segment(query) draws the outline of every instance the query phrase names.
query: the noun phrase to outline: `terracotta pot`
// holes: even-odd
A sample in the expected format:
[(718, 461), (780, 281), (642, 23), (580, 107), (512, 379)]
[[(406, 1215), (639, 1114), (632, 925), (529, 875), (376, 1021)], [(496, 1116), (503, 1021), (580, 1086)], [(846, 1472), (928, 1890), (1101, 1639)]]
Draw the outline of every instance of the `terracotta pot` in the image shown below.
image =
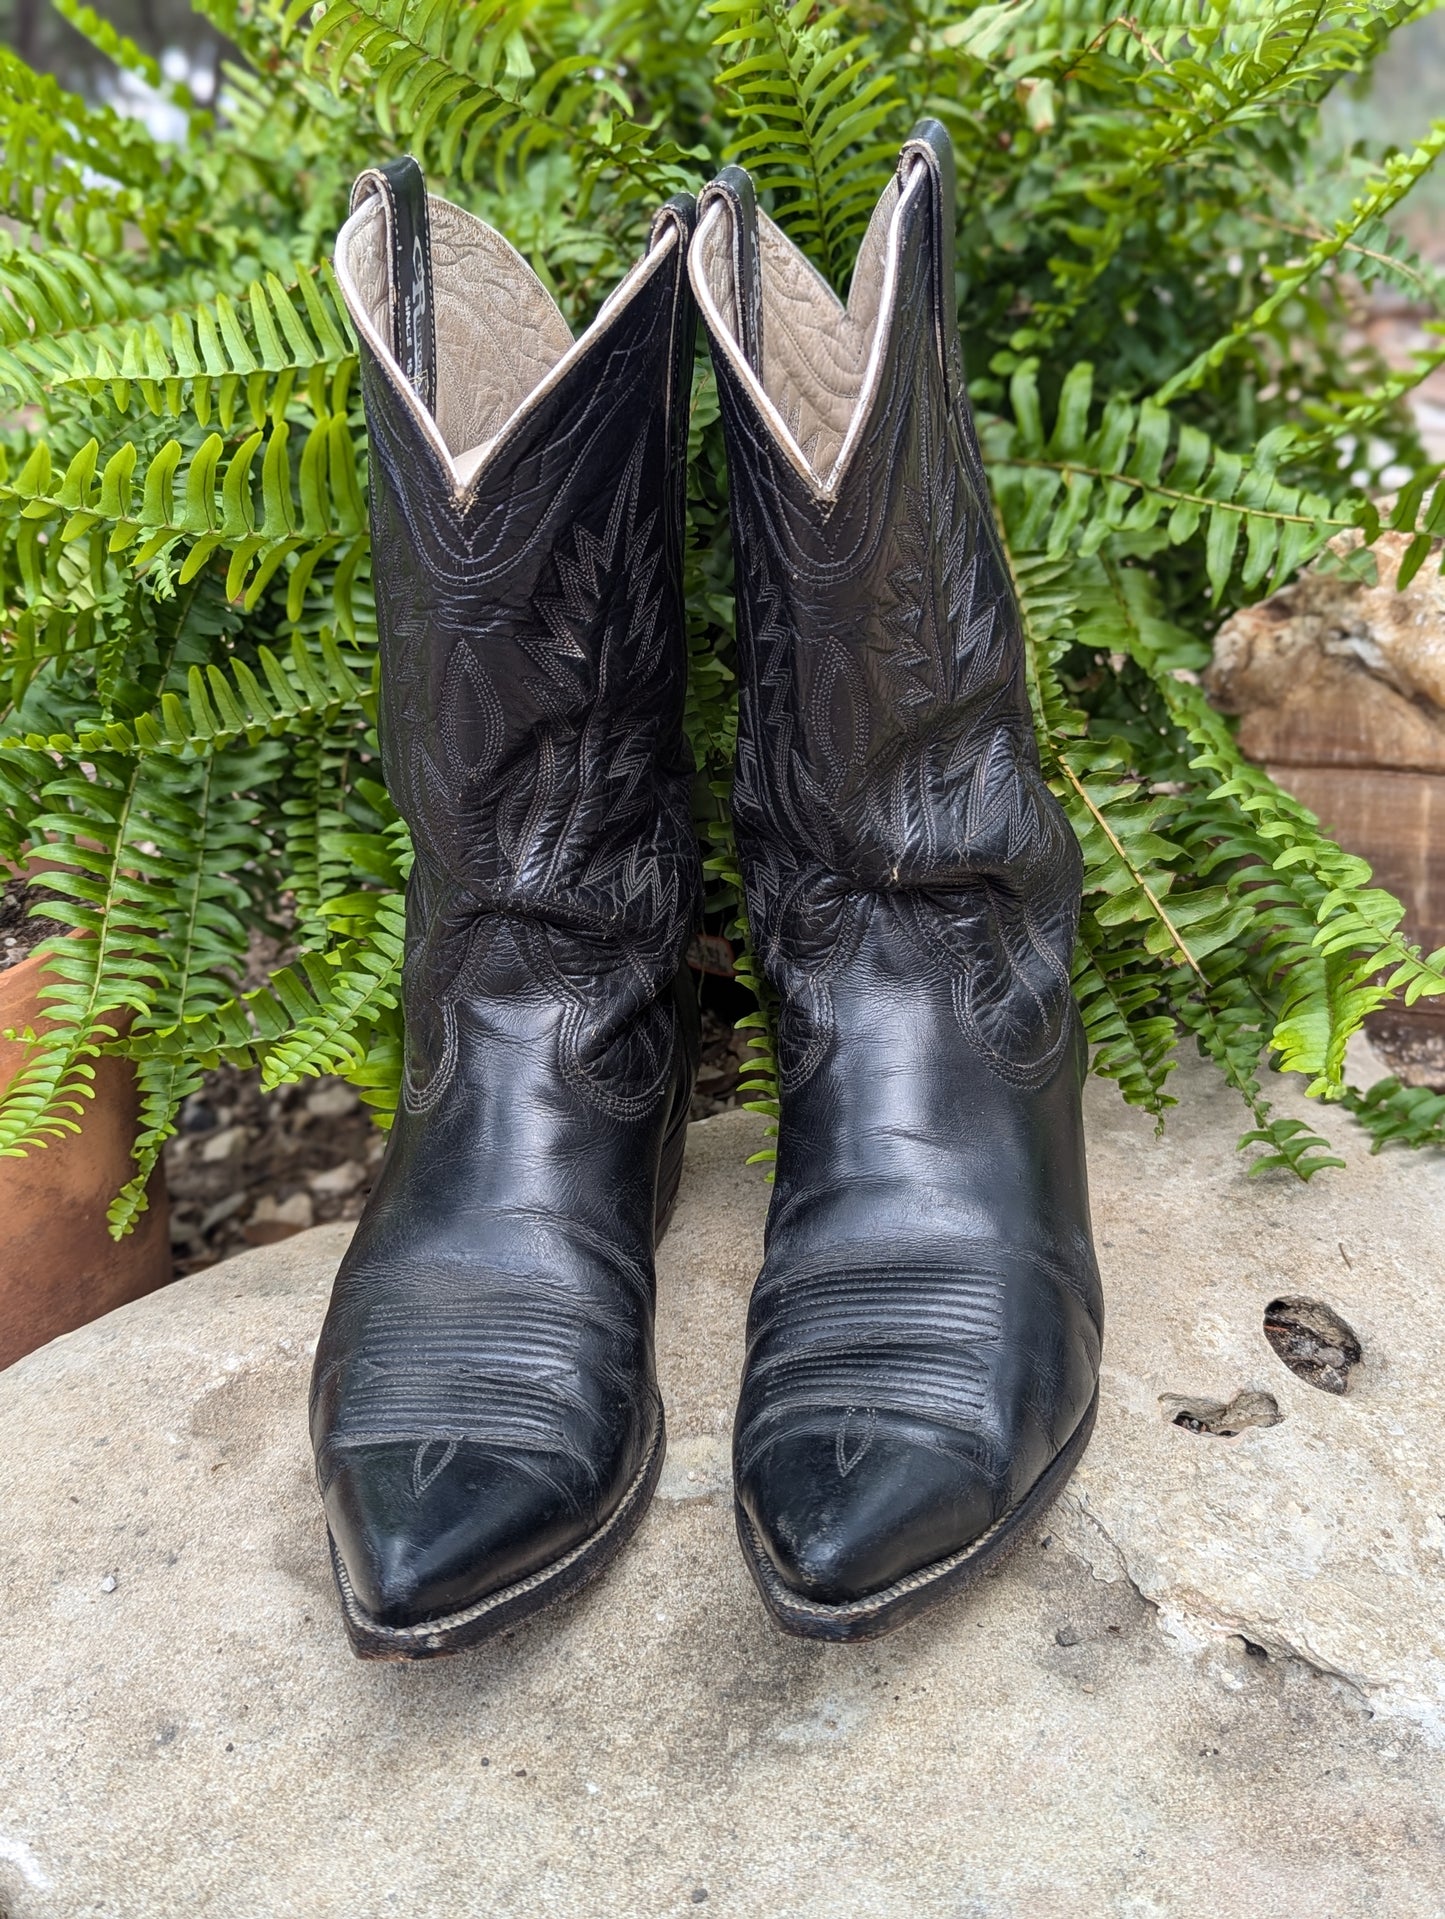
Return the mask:
[[(131, 1150), (137, 1129), (138, 1101), (132, 1065), (119, 1058), (96, 1060), (95, 1097), (86, 1103), (79, 1135), (68, 1135), (20, 1158), (0, 1158), (0, 1368), (44, 1343), (166, 1283), (172, 1275), (164, 1169), (158, 1166), (148, 1189), (149, 1206), (130, 1235), (118, 1242), (108, 1236), (106, 1208), (132, 1171)], [(0, 1030), (45, 1027), (45, 1013), (38, 996), (43, 963), (35, 956), (0, 972)], [(0, 1090), (7, 1086), (25, 1059), (25, 1046), (0, 1039)]]

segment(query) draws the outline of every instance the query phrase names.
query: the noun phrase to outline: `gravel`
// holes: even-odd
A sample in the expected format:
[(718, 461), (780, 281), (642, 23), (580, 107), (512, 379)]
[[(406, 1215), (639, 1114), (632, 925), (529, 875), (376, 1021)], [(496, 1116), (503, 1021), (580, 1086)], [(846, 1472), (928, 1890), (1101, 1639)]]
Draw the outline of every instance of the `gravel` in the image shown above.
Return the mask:
[(166, 1171), (171, 1200), (171, 1234), (177, 1277), (197, 1271), (250, 1246), (272, 1244), (314, 1224), (358, 1219), (384, 1150), (385, 1138), (353, 1088), (338, 1079), (313, 1080), (263, 1092), (257, 1074), (226, 1067), (208, 1075), (202, 1088), (181, 1106), (178, 1133), (166, 1147)]

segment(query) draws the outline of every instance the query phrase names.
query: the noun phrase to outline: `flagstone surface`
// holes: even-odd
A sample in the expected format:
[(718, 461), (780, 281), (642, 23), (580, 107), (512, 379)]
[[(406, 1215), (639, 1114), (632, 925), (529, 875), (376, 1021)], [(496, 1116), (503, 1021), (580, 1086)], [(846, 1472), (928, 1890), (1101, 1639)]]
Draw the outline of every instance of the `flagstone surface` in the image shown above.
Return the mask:
[[(304, 1426), (309, 1357), (347, 1227), (322, 1227), (187, 1279), (35, 1354), (0, 1376), (0, 1913), (4, 1919), (462, 1919), (623, 1918), (699, 1912), (753, 1919), (1177, 1919), (1220, 1910), (1262, 1919), (1445, 1914), (1445, 1488), (1440, 1357), (1445, 1336), (1445, 1162), (1369, 1153), (1344, 1115), (1323, 1117), (1350, 1162), (1305, 1189), (1272, 1176), (1251, 1183), (1234, 1149), (1240, 1110), (1193, 1066), (1164, 1139), (1099, 1083), (1089, 1089), (1090, 1162), (1109, 1318), (1099, 1430), (1072, 1488), (1009, 1564), (970, 1596), (891, 1638), (847, 1649), (787, 1641), (768, 1626), (733, 1542), (727, 1433), (768, 1189), (744, 1161), (759, 1124), (731, 1113), (693, 1127), (683, 1199), (660, 1258), (659, 1361), (673, 1437), (660, 1495), (636, 1543), (602, 1583), (473, 1655), (417, 1667), (362, 1665), (349, 1656), (335, 1611)], [(1328, 1310), (1359, 1342), (1342, 1396), (1290, 1371), (1264, 1332), (1266, 1309), (1281, 1298)], [(1317, 1371), (1332, 1359), (1294, 1307), (1297, 1346)]]

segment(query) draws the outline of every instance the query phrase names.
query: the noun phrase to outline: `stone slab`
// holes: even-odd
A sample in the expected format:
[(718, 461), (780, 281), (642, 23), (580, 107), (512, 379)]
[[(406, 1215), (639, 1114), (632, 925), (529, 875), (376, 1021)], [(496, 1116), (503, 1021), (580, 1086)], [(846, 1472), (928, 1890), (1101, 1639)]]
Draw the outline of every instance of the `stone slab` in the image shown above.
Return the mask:
[[(1137, 1117), (1094, 1093), (1090, 1105), (1095, 1225), (1108, 1302), (1104, 1416), (1066, 1505), (1069, 1540), (1101, 1574), (1116, 1563), (1184, 1638), (1232, 1630), (1349, 1680), (1376, 1713), (1412, 1720), (1445, 1744), (1445, 1155), (1370, 1154), (1349, 1116), (1281, 1095), (1281, 1106), (1307, 1115), (1348, 1160), (1345, 1170), (1319, 1173), (1307, 1188), (1287, 1173), (1249, 1181), (1233, 1146), (1240, 1108), (1220, 1080), (1199, 1068), (1188, 1075), (1185, 1108), (1158, 1141), (1141, 1134)], [(1317, 1300), (1345, 1320), (1364, 1350), (1343, 1397), (1296, 1378), (1264, 1337), (1265, 1308), (1279, 1296)], [(1220, 1403), (1252, 1390), (1271, 1394), (1283, 1418), (1226, 1440), (1192, 1433), (1169, 1422), (1163, 1400), (1198, 1397)]]
[[(1193, 1067), (1165, 1139), (1097, 1083), (1089, 1094), (1091, 1167), (1110, 1318), (1100, 1427), (1072, 1491), (1008, 1566), (966, 1600), (876, 1644), (838, 1649), (785, 1640), (767, 1625), (733, 1541), (726, 1439), (767, 1190), (745, 1159), (757, 1122), (728, 1114), (692, 1129), (682, 1204), (660, 1259), (659, 1359), (673, 1440), (659, 1497), (635, 1545), (608, 1577), (574, 1602), (461, 1659), (412, 1668), (360, 1665), (346, 1651), (330, 1588), (303, 1419), (310, 1352), (346, 1229), (324, 1227), (196, 1276), (38, 1352), (0, 1376), (0, 1909), (3, 1919), (464, 1919), (623, 1919), (700, 1912), (750, 1919), (1187, 1919), (1221, 1910), (1261, 1919), (1445, 1915), (1440, 1352), (1445, 1167), (1398, 1155), (1371, 1160), (1346, 1119), (1328, 1118), (1351, 1163), (1304, 1191), (1272, 1179), (1251, 1184), (1233, 1153), (1239, 1111)], [(1262, 1337), (1263, 1306), (1282, 1291), (1324, 1299), (1359, 1332), (1365, 1356), (1342, 1400), (1295, 1379)], [(1284, 1419), (1225, 1440), (1169, 1424), (1170, 1397), (1227, 1400), (1245, 1389), (1273, 1394)]]

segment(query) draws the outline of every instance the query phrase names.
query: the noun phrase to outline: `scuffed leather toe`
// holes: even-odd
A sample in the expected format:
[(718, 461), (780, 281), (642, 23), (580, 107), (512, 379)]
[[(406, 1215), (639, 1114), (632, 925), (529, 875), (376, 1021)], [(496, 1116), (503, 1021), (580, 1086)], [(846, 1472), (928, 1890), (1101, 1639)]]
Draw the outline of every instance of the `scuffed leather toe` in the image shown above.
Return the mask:
[(835, 1605), (877, 1594), (905, 1576), (956, 1553), (988, 1529), (997, 1517), (998, 1493), (992, 1480), (970, 1460), (944, 1451), (924, 1427), (882, 1427), (850, 1415), (829, 1432), (812, 1431), (776, 1440), (738, 1478), (739, 1499), (769, 1559), (786, 1585), (809, 1600)]
[(553, 1563), (593, 1532), (607, 1515), (597, 1511), (596, 1489), (573, 1484), (547, 1460), (513, 1460), (473, 1445), (433, 1441), (349, 1448), (323, 1495), (332, 1536), (359, 1603), (378, 1624), (407, 1627), (451, 1615)]

